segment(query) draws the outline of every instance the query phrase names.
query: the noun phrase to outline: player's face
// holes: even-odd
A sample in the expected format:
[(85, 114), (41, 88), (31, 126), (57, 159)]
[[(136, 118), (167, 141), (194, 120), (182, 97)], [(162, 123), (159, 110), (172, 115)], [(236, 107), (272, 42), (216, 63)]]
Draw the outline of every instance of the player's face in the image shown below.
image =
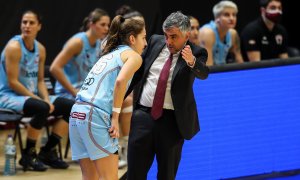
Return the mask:
[(237, 13), (235, 9), (233, 8), (225, 8), (218, 18), (219, 18), (219, 22), (218, 20), (220, 26), (225, 29), (235, 28), (237, 20)]
[(24, 14), (21, 21), (21, 30), (22, 34), (26, 39), (26, 37), (35, 38), (40, 30), (41, 29), (41, 25), (38, 20), (35, 14), (30, 12)]
[(91, 26), (93, 29), (96, 35), (99, 39), (104, 39), (108, 33), (110, 25), (110, 18), (107, 16), (102, 16), (98, 21), (92, 24), (91, 25)]
[(142, 54), (142, 53), (144, 49), (147, 45), (146, 36), (146, 32), (145, 27), (140, 34), (139, 33), (135, 39), (133, 46), (133, 48), (137, 53)]

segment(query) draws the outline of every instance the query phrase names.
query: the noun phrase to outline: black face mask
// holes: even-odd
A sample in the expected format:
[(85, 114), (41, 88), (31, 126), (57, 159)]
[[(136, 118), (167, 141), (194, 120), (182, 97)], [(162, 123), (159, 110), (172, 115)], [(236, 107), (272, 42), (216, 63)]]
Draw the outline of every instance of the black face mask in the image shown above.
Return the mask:
[(276, 24), (277, 22), (278, 24), (281, 19), (282, 15), (282, 11), (280, 10), (268, 10), (270, 11), (266, 11), (265, 14), (266, 18)]

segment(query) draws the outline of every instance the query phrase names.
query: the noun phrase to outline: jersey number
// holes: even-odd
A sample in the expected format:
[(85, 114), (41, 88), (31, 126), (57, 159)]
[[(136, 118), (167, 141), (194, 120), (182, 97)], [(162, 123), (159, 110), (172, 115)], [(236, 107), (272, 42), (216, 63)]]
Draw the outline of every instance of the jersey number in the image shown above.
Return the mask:
[(105, 68), (107, 64), (107, 62), (99, 61), (100, 62), (96, 63), (97, 64), (93, 67), (92, 72), (97, 75), (101, 73)]

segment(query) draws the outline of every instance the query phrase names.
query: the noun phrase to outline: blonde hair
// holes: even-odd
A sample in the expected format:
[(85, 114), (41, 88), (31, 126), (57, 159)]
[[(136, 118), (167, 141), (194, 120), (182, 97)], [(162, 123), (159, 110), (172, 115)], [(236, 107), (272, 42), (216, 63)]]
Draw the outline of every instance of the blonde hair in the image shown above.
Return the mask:
[(214, 4), (213, 10), (214, 18), (216, 18), (223, 12), (225, 8), (233, 8), (236, 12), (237, 14), (238, 10), (237, 6), (234, 2), (226, 0), (222, 0), (224, 1), (221, 1), (215, 5)]

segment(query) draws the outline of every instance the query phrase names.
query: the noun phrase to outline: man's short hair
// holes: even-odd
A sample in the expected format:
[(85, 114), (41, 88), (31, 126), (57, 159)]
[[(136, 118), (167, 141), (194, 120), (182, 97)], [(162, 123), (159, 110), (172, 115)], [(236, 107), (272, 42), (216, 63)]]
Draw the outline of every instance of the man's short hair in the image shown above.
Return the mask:
[(260, 7), (262, 7), (266, 8), (270, 2), (275, 1), (281, 2), (281, 0), (260, 0)]

